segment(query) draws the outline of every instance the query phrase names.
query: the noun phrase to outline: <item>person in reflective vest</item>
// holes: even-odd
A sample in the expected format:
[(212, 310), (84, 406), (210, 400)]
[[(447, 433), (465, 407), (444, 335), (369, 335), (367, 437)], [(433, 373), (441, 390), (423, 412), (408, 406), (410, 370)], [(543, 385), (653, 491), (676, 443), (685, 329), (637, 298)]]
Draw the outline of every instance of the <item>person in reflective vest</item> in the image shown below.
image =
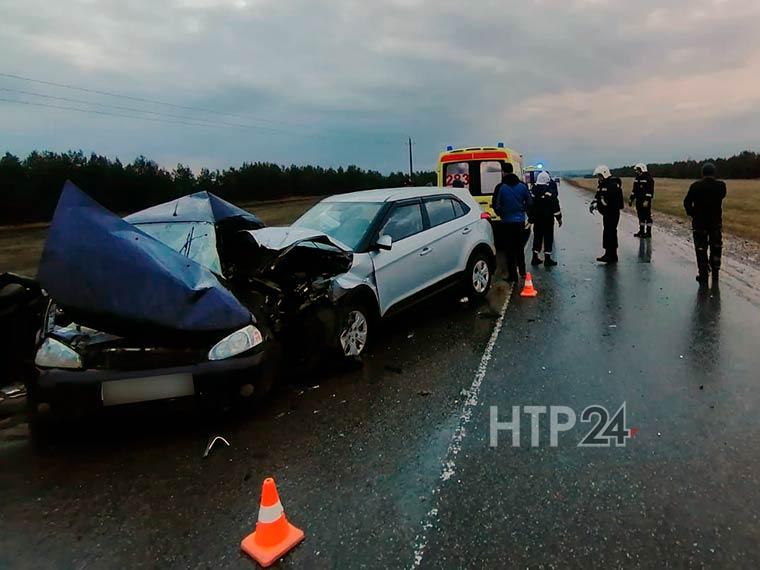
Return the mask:
[(636, 209), (639, 221), (639, 232), (634, 234), (634, 237), (645, 238), (652, 238), (652, 203), (655, 183), (645, 164), (639, 163), (634, 168), (636, 176), (634, 180), (632, 192), (629, 199), (629, 205), (633, 206), (635, 201)]
[[(554, 229), (555, 218), (560, 228), (562, 224), (562, 215), (559, 202), (557, 185), (553, 184), (549, 173), (544, 171), (539, 174), (531, 191), (533, 202), (529, 218), (533, 225), (534, 232), (533, 253), (531, 265), (537, 266), (543, 263), (547, 266), (556, 266), (557, 262), (553, 259)], [(543, 249), (544, 255), (543, 261), (539, 256)]]

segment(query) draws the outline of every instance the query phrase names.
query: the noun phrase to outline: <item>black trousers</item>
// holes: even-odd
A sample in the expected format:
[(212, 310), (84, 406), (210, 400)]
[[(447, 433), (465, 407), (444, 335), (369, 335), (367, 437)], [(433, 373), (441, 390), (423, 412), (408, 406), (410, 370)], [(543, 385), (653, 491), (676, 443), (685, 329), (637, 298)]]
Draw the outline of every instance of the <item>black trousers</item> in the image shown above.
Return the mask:
[(534, 220), (534, 230), (533, 251), (539, 254), (542, 250), (551, 255), (553, 251), (554, 236), (554, 217), (541, 217)]
[(652, 214), (651, 201), (648, 202), (648, 206), (644, 208), (644, 202), (636, 200), (636, 209), (639, 222), (641, 225), (652, 224)]
[(722, 226), (718, 226), (708, 229), (693, 230), (693, 236), (696, 254), (697, 263), (699, 274), (704, 276), (709, 274), (710, 270), (717, 271), (721, 268), (722, 246)]
[(524, 223), (519, 222), (517, 223), (502, 223), (501, 227), (502, 241), (502, 245), (505, 253), (508, 275), (510, 277), (516, 277), (518, 273), (524, 276), (526, 272), (524, 249), (530, 235), (530, 230), (526, 228)]
[(616, 251), (618, 247), (618, 239), (617, 232), (620, 216), (620, 210), (614, 210), (603, 215), (603, 248), (608, 251)]

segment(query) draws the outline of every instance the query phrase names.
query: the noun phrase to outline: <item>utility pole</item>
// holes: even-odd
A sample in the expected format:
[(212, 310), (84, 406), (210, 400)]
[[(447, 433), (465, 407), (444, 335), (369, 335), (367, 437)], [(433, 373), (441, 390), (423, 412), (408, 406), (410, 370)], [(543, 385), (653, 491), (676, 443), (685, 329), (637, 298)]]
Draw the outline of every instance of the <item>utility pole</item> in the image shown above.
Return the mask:
[(413, 143), (411, 136), (408, 140), (409, 152), (409, 177), (410, 183), (413, 183), (413, 153), (412, 149)]

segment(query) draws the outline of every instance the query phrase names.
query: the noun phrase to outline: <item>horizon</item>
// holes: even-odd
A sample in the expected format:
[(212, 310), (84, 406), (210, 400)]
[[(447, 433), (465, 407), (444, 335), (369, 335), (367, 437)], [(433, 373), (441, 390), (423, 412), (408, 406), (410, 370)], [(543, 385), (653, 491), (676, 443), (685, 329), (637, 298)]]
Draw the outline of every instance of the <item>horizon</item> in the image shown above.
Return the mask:
[[(254, 164), (259, 163), (274, 164), (282, 168), (294, 167), (315, 167), (327, 169), (331, 168), (336, 170), (340, 168), (358, 167), (366, 171), (374, 171), (386, 175), (409, 172), (403, 168), (385, 171), (369, 166), (354, 164), (335, 164), (327, 165), (323, 164), (288, 162), (270, 162), (256, 159), (243, 161), (237, 164), (232, 164), (219, 168), (211, 168), (204, 166), (195, 167), (181, 162), (171, 165), (163, 164), (143, 154), (137, 155), (129, 161), (117, 155), (112, 156), (94, 151), (87, 151), (83, 149), (68, 149), (64, 151), (55, 151), (48, 149), (35, 149), (23, 155), (19, 155), (9, 151), (5, 151), (2, 156), (10, 154), (23, 161), (31, 154), (35, 152), (40, 153), (51, 152), (60, 154), (81, 152), (87, 158), (94, 154), (112, 161), (118, 160), (125, 166), (142, 157), (149, 161), (155, 162), (159, 167), (168, 172), (173, 172), (179, 166), (188, 167), (196, 177), (205, 168), (212, 172), (219, 172), (233, 168), (238, 168), (245, 164)], [(696, 159), (692, 157), (679, 158), (669, 162), (654, 161), (645, 163), (650, 166), (670, 164), (676, 162), (694, 161), (700, 163), (731, 158), (745, 152), (756, 152), (750, 149), (746, 149), (727, 156), (708, 156)], [(559, 174), (570, 173), (590, 173), (597, 166), (561, 168), (552, 169), (545, 165), (545, 170)], [(435, 165), (430, 169), (415, 169), (415, 174), (428, 173), (437, 171)], [(632, 164), (608, 165), (612, 170), (632, 167)], [(526, 161), (525, 166), (530, 165)]]

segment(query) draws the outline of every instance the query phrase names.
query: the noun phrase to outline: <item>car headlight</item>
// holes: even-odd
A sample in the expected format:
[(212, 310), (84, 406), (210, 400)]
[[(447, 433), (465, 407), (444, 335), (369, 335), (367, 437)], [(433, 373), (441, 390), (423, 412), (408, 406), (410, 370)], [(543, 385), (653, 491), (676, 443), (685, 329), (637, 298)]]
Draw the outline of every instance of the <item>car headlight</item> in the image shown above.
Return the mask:
[(40, 367), (47, 368), (80, 369), (83, 367), (81, 357), (77, 352), (65, 344), (53, 338), (47, 337), (43, 342), (37, 352), (35, 359), (35, 364)]
[(215, 345), (208, 353), (208, 359), (213, 361), (226, 359), (244, 352), (254, 347), (263, 342), (263, 337), (259, 329), (252, 325), (248, 325), (224, 338)]

